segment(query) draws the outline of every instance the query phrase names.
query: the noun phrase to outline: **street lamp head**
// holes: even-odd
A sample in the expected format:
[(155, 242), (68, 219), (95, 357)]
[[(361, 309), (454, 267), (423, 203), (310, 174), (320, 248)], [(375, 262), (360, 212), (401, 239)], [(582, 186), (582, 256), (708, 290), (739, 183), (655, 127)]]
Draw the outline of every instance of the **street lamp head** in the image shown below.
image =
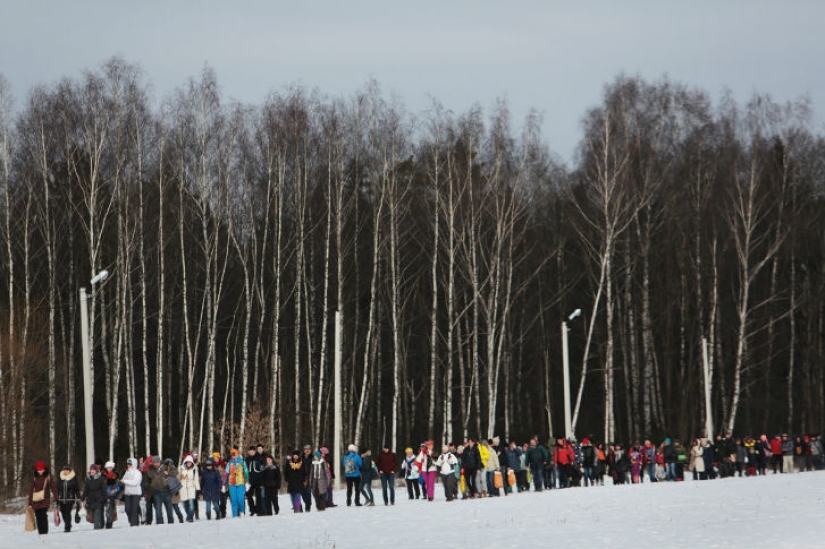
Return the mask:
[(99, 283), (104, 281), (108, 278), (109, 274), (108, 270), (103, 269), (105, 270), (102, 270), (96, 275), (91, 279), (90, 284), (93, 286)]
[(568, 318), (569, 321), (571, 321), (581, 315), (581, 309), (577, 309), (571, 313)]

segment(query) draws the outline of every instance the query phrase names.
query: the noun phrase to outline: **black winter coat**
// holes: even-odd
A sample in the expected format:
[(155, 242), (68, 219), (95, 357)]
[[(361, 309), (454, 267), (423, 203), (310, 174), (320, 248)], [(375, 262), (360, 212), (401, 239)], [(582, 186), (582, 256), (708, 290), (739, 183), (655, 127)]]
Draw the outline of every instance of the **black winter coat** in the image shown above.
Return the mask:
[(102, 475), (98, 475), (95, 477), (89, 476), (86, 480), (83, 494), (83, 498), (88, 509), (92, 510), (99, 509), (103, 509), (107, 502), (106, 485), (106, 480)]
[(281, 486), (281, 472), (279, 466), (273, 463), (272, 465), (266, 465), (262, 472), (262, 485), (268, 490), (279, 490)]
[(205, 467), (201, 476), (202, 484), (201, 486), (203, 495), (205, 501), (213, 502), (219, 500), (222, 484), (221, 473), (216, 469), (214, 467), (210, 468)]
[(287, 484), (287, 490), (289, 494), (301, 493), (306, 485), (307, 479), (301, 462), (294, 462), (290, 461), (285, 465), (283, 477)]
[(463, 456), (463, 462), (464, 468), (469, 470), (476, 471), (481, 468), (481, 459), (479, 451), (477, 445), (473, 444), (472, 448), (468, 447), (464, 449)]
[(76, 475), (73, 470), (67, 474), (61, 470), (57, 483), (58, 497), (60, 503), (74, 503), (74, 500), (80, 499), (79, 483)]

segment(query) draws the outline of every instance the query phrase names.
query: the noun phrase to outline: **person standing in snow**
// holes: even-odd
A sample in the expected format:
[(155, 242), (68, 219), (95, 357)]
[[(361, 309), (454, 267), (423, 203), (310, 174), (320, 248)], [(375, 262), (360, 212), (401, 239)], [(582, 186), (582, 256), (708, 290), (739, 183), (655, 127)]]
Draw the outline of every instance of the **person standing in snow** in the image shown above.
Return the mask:
[(309, 484), (310, 491), (315, 499), (317, 511), (326, 511), (327, 493), (328, 488), (331, 483), (331, 474), (330, 469), (327, 463), (324, 459), (320, 451), (313, 452), (313, 460), (311, 464)]
[(404, 477), (408, 493), (409, 500), (420, 499), (419, 470), (415, 464), (415, 456), (411, 447), (407, 447), (405, 450), (405, 458), (402, 460), (401, 467), (404, 472)]
[(397, 468), (397, 462), (396, 457), (389, 444), (385, 444), (382, 451), (377, 458), (377, 468), (380, 476), (383, 500), (385, 505), (395, 505), (395, 479)]
[(72, 525), (72, 510), (78, 503), (80, 499), (80, 491), (77, 476), (70, 465), (64, 465), (59, 475), (57, 486), (58, 495), (57, 499), (61, 515), (64, 525), (64, 532), (70, 532)]
[(127, 460), (127, 468), (123, 476), (121, 481), (124, 487), (124, 492), (125, 510), (130, 526), (138, 526), (140, 523), (140, 499), (142, 495), (142, 475), (138, 468), (138, 463), (135, 458), (131, 457)]
[(186, 515), (186, 522), (193, 523), (195, 515), (195, 508), (197, 505), (197, 493), (200, 489), (200, 476), (199, 471), (195, 464), (194, 459), (190, 454), (184, 458), (183, 465), (179, 472), (179, 478), (181, 485), (179, 493)]
[(430, 501), (433, 501), (434, 497), (435, 476), (437, 473), (437, 467), (436, 467), (430, 444), (423, 442), (420, 446), (420, 451), (416, 459), (416, 464), (420, 470), (419, 477), (424, 479), (424, 485), (426, 498)]
[(215, 461), (213, 457), (209, 457), (205, 462), (203, 471), (201, 477), (201, 488), (206, 508), (206, 516), (207, 520), (211, 520), (212, 516), (212, 512), (214, 509), (216, 521), (224, 517), (221, 517), (220, 502), (223, 485), (221, 472), (215, 466)]
[(374, 477), (377, 471), (375, 464), (372, 458), (371, 451), (367, 447), (361, 455), (360, 480), (360, 489), (361, 493), (367, 501), (364, 502), (369, 506), (374, 506), (374, 496), (371, 484)]
[(33, 474), (33, 480), (29, 490), (28, 499), (28, 506), (31, 506), (34, 511), (37, 528), (39, 534), (48, 534), (49, 526), (49, 522), (48, 511), (51, 506), (52, 498), (56, 505), (60, 498), (58, 493), (56, 484), (54, 480), (51, 476), (48, 468), (44, 461), (40, 461), (35, 464)]
[(101, 475), (100, 469), (98, 465), (93, 463), (89, 467), (89, 474), (85, 482), (83, 494), (82, 498), (85, 504), (87, 513), (92, 515), (95, 530), (104, 529), (104, 508), (107, 502), (106, 487), (105, 480)]
[(357, 452), (357, 446), (351, 443), (348, 447), (348, 453), (342, 459), (342, 463), (347, 484), (347, 506), (352, 505), (352, 500), (353, 490), (355, 493), (355, 506), (361, 506), (360, 497), (360, 477), (361, 459)]
[(116, 503), (120, 496), (122, 488), (118, 475), (114, 470), (116, 464), (112, 461), (107, 461), (104, 465), (102, 475), (105, 479), (107, 496), (107, 502), (104, 515), (105, 529), (111, 529), (116, 518)]
[(450, 502), (457, 498), (457, 488), (456, 467), (458, 464), (458, 460), (454, 454), (450, 450), (445, 444), (442, 448), (442, 452), (436, 460), (435, 464), (438, 469), (443, 484), (446, 501)]
[(265, 464), (262, 473), (263, 495), (263, 506), (260, 514), (269, 516), (273, 514), (273, 510), (275, 515), (279, 514), (278, 492), (281, 486), (281, 471), (277, 463), (271, 454), (265, 454)]
[(286, 464), (284, 468), (284, 480), (287, 485), (287, 491), (290, 497), (294, 513), (303, 513), (302, 504), (302, 496), (304, 489), (308, 484), (308, 480), (306, 476), (301, 457), (301, 452), (296, 449), (292, 454), (290, 459)]
[(232, 508), (232, 516), (237, 517), (245, 515), (245, 498), (248, 473), (244, 459), (240, 456), (238, 447), (234, 446), (230, 453), (230, 459), (227, 464), (225, 469), (226, 475), (226, 483)]
[(469, 498), (475, 498), (478, 494), (478, 490), (476, 482), (477, 471), (481, 469), (481, 459), (477, 444), (474, 438), (468, 437), (462, 456), (462, 461), (464, 472), (465, 482)]

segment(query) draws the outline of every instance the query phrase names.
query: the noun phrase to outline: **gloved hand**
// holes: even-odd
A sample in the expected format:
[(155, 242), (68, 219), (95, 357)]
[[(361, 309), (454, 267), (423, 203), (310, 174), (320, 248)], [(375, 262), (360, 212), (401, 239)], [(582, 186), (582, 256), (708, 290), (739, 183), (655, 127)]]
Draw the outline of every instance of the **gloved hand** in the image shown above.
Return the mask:
[(221, 488), (221, 493), (226, 493), (227, 489), (225, 485), (222, 485)]
[(248, 484), (245, 484), (246, 493), (247, 492), (251, 489), (251, 484), (247, 483)]

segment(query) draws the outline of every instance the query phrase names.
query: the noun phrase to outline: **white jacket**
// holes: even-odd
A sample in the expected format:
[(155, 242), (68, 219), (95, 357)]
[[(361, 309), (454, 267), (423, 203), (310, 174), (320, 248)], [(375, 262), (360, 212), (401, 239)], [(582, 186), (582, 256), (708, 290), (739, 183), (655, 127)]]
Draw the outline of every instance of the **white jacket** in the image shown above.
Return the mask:
[(488, 447), (489, 453), (489, 457), (488, 457), (486, 469), (491, 472), (500, 470), (500, 463), (498, 457), (493, 448)]
[(436, 465), (442, 475), (453, 474), (455, 473), (455, 466), (458, 462), (458, 460), (454, 454), (450, 452), (448, 452), (440, 455), (436, 461)]
[(137, 467), (137, 460), (130, 457), (128, 461), (132, 463), (132, 467), (126, 470), (121, 480), (125, 486), (124, 495), (129, 496), (137, 495), (138, 496), (142, 495), (142, 474)]
[[(182, 501), (190, 500), (196, 498), (196, 492), (200, 490), (199, 473), (198, 468), (194, 464), (192, 458), (187, 456), (184, 461), (183, 465), (179, 469), (179, 479), (181, 483), (181, 488), (179, 493)], [(193, 465), (190, 469), (187, 463), (192, 463)]]

